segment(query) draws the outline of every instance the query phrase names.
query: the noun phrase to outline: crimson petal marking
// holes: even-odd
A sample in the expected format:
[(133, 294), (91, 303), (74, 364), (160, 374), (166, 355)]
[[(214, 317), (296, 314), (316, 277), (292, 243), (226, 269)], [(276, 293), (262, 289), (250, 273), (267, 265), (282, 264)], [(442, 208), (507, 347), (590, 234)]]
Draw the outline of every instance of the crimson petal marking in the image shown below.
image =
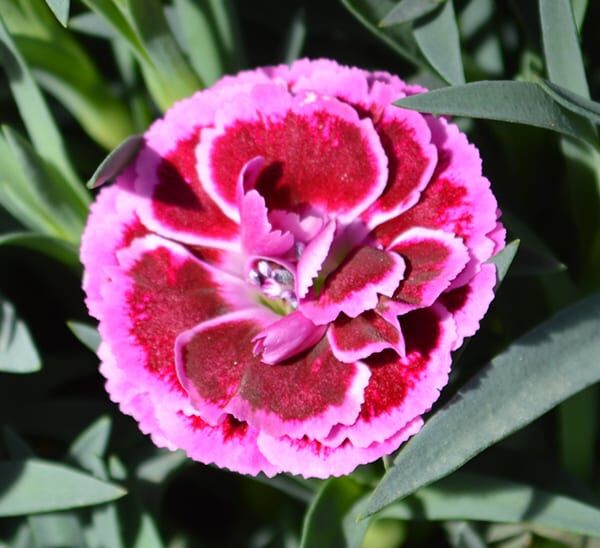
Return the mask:
[(343, 316), (337, 318), (328, 331), (328, 339), (335, 357), (341, 361), (351, 363), (368, 357), (375, 353), (388, 349), (393, 349), (402, 357), (405, 353), (405, 342), (397, 321), (395, 326), (389, 322), (377, 312), (370, 310), (353, 319)]
[(258, 446), (267, 459), (276, 466), (292, 474), (324, 479), (333, 476), (339, 477), (350, 473), (359, 465), (369, 463), (396, 450), (400, 444), (419, 431), (423, 423), (422, 419), (418, 417), (400, 429), (390, 437), (382, 442), (375, 442), (364, 448), (354, 446), (347, 440), (335, 447), (328, 447), (315, 440), (305, 438), (299, 439), (292, 439), (286, 436), (280, 438), (274, 437), (261, 431), (258, 437)]
[(417, 203), (421, 192), (429, 182), (437, 163), (437, 149), (431, 142), (431, 132), (422, 114), (391, 106), (385, 109), (376, 124), (376, 129), (388, 158), (389, 179), (386, 188), (382, 194), (362, 216), (369, 227), (373, 227), (399, 215)]
[(479, 328), (480, 321), (488, 310), (490, 304), (494, 297), (494, 289), (496, 282), (496, 270), (493, 264), (484, 264), (479, 272), (465, 285), (447, 292), (441, 295), (439, 302), (444, 305), (453, 316), (457, 327), (457, 337), (452, 348), (453, 351), (461, 346), (465, 338), (473, 335)]
[(398, 254), (385, 252), (371, 247), (363, 246), (354, 251), (342, 264), (327, 277), (322, 291), (317, 298), (311, 298), (301, 301), (300, 308), (304, 315), (310, 319), (316, 324), (324, 324), (332, 322), (342, 312), (353, 319), (366, 310), (374, 309), (377, 305), (379, 294), (389, 296), (393, 295), (403, 277), (405, 266), (404, 260)]
[(257, 445), (258, 430), (230, 415), (226, 415), (218, 425), (212, 426), (207, 423), (197, 416), (188, 416), (182, 413), (166, 412), (158, 406), (157, 413), (161, 426), (175, 446), (184, 450), (189, 457), (205, 464), (215, 464), (220, 467), (244, 474), (256, 475), (261, 472), (271, 477), (283, 470), (271, 464), (263, 455)]
[(295, 210), (299, 207), (308, 205), (335, 216), (344, 222), (350, 221), (367, 208), (383, 191), (387, 178), (387, 160), (371, 120), (361, 119), (353, 108), (332, 98), (293, 96), (284, 87), (277, 85), (256, 85), (250, 94), (224, 106), (217, 115), (216, 129), (205, 131), (197, 152), (200, 177), (207, 192), (230, 218), (235, 219), (237, 214), (235, 190), (238, 175), (242, 167), (248, 160), (257, 156), (263, 156), (268, 164), (257, 181), (257, 188), (265, 198), (269, 209)]
[(329, 252), (334, 239), (336, 228), (336, 221), (330, 221), (308, 244), (302, 252), (297, 264), (295, 289), (297, 297), (300, 299), (305, 297), (315, 277), (317, 277)]
[(270, 325), (253, 338), (254, 346), (254, 354), (261, 357), (264, 362), (270, 364), (275, 364), (292, 357), (312, 347), (319, 342), (325, 333), (327, 326), (316, 326), (299, 311), (295, 311)]
[(494, 243), (487, 235), (495, 228), (497, 221), (497, 203), (491, 191), (489, 181), (481, 175), (481, 160), (477, 151), (455, 125), (442, 118), (436, 118), (427, 116), (427, 120), (432, 132), (432, 141), (438, 150), (438, 164), (429, 184), (423, 191), (417, 204), (399, 216), (375, 227), (372, 234), (386, 248), (401, 234), (414, 227), (438, 229), (461, 238), (471, 254), (471, 260), (464, 270), (452, 283), (452, 287), (463, 285), (479, 270), (480, 265), (490, 257), (494, 248)]
[(100, 321), (100, 330), (103, 340), (107, 341), (120, 366), (142, 389), (151, 394), (160, 394), (161, 405), (169, 405), (188, 410), (192, 409), (176, 376), (173, 350), (175, 341), (180, 332), (208, 319), (243, 305), (255, 305), (246, 284), (196, 259), (184, 247), (154, 235), (134, 240), (131, 246), (118, 252), (118, 266), (108, 268), (110, 280), (101, 287), (104, 304)]
[(391, 243), (389, 250), (399, 254), (405, 259), (407, 266), (407, 271), (403, 280), (393, 297), (395, 302), (389, 304), (396, 315), (404, 314), (411, 310), (431, 305), (458, 275), (469, 261), (468, 251), (460, 239), (441, 231), (419, 228), (413, 228), (404, 233)]
[(385, 351), (364, 361), (371, 369), (372, 376), (365, 393), (365, 400), (357, 421), (350, 426), (338, 426), (333, 428), (330, 434), (322, 443), (329, 446), (336, 447), (346, 438), (357, 447), (367, 447), (374, 442), (381, 442), (430, 409), (439, 396), (440, 390), (446, 385), (451, 364), (451, 349), (456, 337), (455, 325), (451, 315), (438, 303), (431, 307), (417, 310), (401, 317), (400, 321), (406, 344), (406, 357), (399, 357), (395, 352)]

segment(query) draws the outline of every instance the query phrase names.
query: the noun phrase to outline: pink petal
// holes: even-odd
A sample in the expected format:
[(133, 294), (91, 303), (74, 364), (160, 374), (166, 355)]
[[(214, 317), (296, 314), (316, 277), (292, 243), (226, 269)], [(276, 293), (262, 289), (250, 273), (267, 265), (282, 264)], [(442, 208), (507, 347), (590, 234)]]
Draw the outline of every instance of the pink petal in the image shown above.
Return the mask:
[(413, 206), (418, 200), (421, 192), (429, 182), (437, 162), (437, 149), (431, 142), (431, 132), (423, 116), (419, 113), (390, 106), (385, 108), (381, 117), (376, 124), (376, 129), (388, 158), (389, 180), (383, 193), (363, 215), (363, 219), (372, 227), (397, 216)]
[(324, 262), (328, 255), (333, 242), (336, 229), (336, 221), (330, 221), (308, 244), (301, 253), (297, 266), (296, 279), (296, 294), (299, 299), (305, 297), (314, 280), (320, 272)]
[(332, 322), (342, 312), (353, 319), (364, 311), (376, 308), (379, 294), (391, 296), (397, 288), (399, 283), (402, 279), (404, 271), (404, 262), (400, 256), (394, 253), (389, 253), (370, 247), (364, 246), (359, 248), (354, 252), (331, 274), (327, 277), (323, 289), (318, 298), (301, 302), (300, 309), (304, 315), (317, 324), (324, 324)]
[(176, 350), (179, 378), (194, 401), (195, 407), (204, 420), (215, 424), (226, 412), (275, 436), (288, 435), (292, 437), (316, 437), (325, 436), (335, 424), (350, 424), (355, 420), (362, 402), (364, 388), (368, 381), (368, 368), (361, 364), (343, 364), (334, 358), (324, 340), (308, 352), (275, 366), (266, 364), (253, 354), (253, 339), (265, 327), (266, 321), (255, 314), (239, 312), (208, 322), (182, 334), (177, 341)]
[(407, 273), (393, 297), (397, 304), (393, 307), (395, 315), (400, 315), (416, 308), (420, 308), (431, 305), (465, 267), (469, 260), (469, 254), (461, 240), (442, 231), (419, 228), (413, 228), (401, 235), (390, 245), (390, 249), (403, 257), (407, 265)]
[(457, 337), (454, 343), (452, 350), (459, 348), (465, 338), (473, 335), (479, 328), (480, 321), (488, 310), (490, 304), (494, 297), (494, 289), (496, 282), (496, 270), (493, 264), (484, 264), (479, 272), (465, 285), (447, 292), (441, 295), (439, 302), (443, 304), (454, 317), (457, 329)]
[(356, 447), (368, 447), (374, 442), (382, 442), (427, 411), (437, 399), (442, 388), (447, 383), (451, 362), (450, 352), (456, 336), (454, 321), (448, 312), (438, 304), (432, 307), (417, 310), (399, 318), (406, 345), (406, 357), (399, 357), (395, 352), (385, 351), (365, 361), (369, 365), (372, 375), (365, 393), (365, 400), (358, 419), (352, 426), (336, 426), (322, 443), (336, 448), (346, 437)]
[(260, 356), (264, 363), (275, 364), (292, 357), (312, 347), (324, 336), (327, 326), (317, 326), (305, 317), (298, 310), (290, 314), (271, 324), (254, 337), (254, 354)]
[(393, 349), (400, 355), (405, 355), (405, 346), (403, 336), (397, 321), (393, 324), (387, 321), (375, 311), (367, 311), (353, 319), (343, 316), (339, 317), (330, 327), (328, 334), (328, 339), (335, 357), (341, 361), (351, 363), (368, 357), (385, 349)]
[(349, 474), (359, 465), (372, 462), (383, 456), (391, 453), (397, 449), (401, 443), (419, 431), (422, 426), (422, 419), (419, 417), (399, 430), (389, 438), (380, 443), (376, 442), (367, 447), (357, 447), (347, 440), (335, 447), (325, 446), (317, 441), (305, 438), (301, 439), (294, 439), (287, 437), (277, 438), (261, 432), (258, 438), (258, 444), (261, 451), (274, 465), (291, 473), (307, 477), (324, 478)]
[(304, 96), (293, 96), (281, 85), (258, 85), (246, 96), (222, 109), (217, 117), (217, 127), (204, 133), (198, 151), (198, 166), (205, 189), (229, 216), (236, 219), (235, 188), (238, 175), (242, 167), (249, 159), (259, 156), (265, 157), (267, 168), (261, 173), (256, 187), (265, 198), (269, 209), (295, 210), (300, 206), (310, 206), (336, 216), (343, 221), (350, 221), (367, 208), (383, 190), (387, 179), (387, 161), (371, 120), (361, 120), (354, 109), (332, 98), (319, 97), (313, 100)]

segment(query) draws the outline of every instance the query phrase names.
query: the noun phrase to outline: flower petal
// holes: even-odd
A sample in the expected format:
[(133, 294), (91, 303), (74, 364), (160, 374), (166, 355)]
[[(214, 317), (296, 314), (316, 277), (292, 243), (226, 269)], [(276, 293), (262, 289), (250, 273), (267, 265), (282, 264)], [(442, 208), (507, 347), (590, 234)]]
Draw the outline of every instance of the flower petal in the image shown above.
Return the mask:
[(382, 443), (375, 442), (364, 448), (354, 446), (347, 440), (335, 447), (326, 446), (315, 440), (305, 438), (297, 439), (286, 437), (277, 438), (261, 432), (258, 438), (258, 446), (267, 459), (278, 467), (291, 473), (301, 475), (305, 477), (326, 478), (332, 476), (340, 476), (351, 473), (358, 465), (370, 463), (385, 455), (389, 454), (398, 448), (401, 443), (419, 431), (423, 423), (419, 416)]
[(301, 206), (310, 206), (335, 216), (344, 221), (350, 221), (368, 207), (382, 191), (387, 179), (387, 161), (371, 120), (361, 119), (353, 108), (332, 98), (293, 96), (281, 85), (258, 85), (253, 88), (252, 93), (224, 106), (217, 117), (217, 127), (204, 133), (198, 149), (198, 164), (202, 181), (206, 190), (230, 218), (238, 220), (235, 190), (238, 175), (243, 165), (252, 158), (259, 156), (265, 157), (267, 166), (258, 179), (257, 188), (265, 198), (269, 209), (295, 210)]
[(395, 303), (392, 307), (396, 315), (400, 315), (416, 308), (421, 308), (431, 305), (465, 267), (469, 260), (469, 254), (461, 240), (442, 231), (419, 228), (409, 230), (397, 238), (390, 246), (390, 250), (400, 254), (407, 263), (407, 272), (398, 289), (393, 296)]
[(336, 221), (330, 221), (306, 246), (302, 252), (298, 261), (296, 271), (296, 294), (299, 299), (304, 298), (313, 282), (314, 278), (317, 277), (330, 250), (333, 242), (336, 230)]
[(350, 426), (336, 426), (322, 444), (335, 447), (347, 438), (357, 447), (368, 447), (374, 442), (383, 442), (413, 420), (429, 410), (438, 397), (440, 389), (447, 383), (451, 362), (450, 352), (456, 335), (454, 322), (450, 314), (441, 306), (436, 304), (432, 307), (417, 310), (400, 318), (406, 346), (406, 357), (399, 357), (395, 352), (385, 351), (364, 361), (370, 367), (372, 375), (365, 393), (365, 400), (357, 421)]
[(230, 413), (242, 420), (275, 436), (287, 435), (298, 438), (307, 435), (314, 438), (326, 435), (336, 423), (349, 424), (356, 419), (363, 397), (363, 391), (368, 381), (368, 368), (362, 364), (343, 364), (334, 358), (324, 340), (310, 351), (276, 366), (266, 364), (253, 354), (253, 339), (267, 324), (267, 320), (252, 313), (238, 312), (210, 321), (184, 333), (177, 339), (176, 350), (179, 377), (195, 403), (195, 407), (205, 421), (212, 423), (218, 421), (224, 413)]
[(389, 180), (384, 192), (362, 216), (366, 223), (372, 227), (397, 216), (411, 207), (417, 202), (422, 191), (429, 182), (437, 163), (437, 149), (431, 142), (431, 132), (421, 113), (390, 106), (385, 109), (376, 124), (376, 129), (388, 158)]
[(348, 257), (341, 265), (328, 276), (321, 292), (317, 298), (311, 298), (301, 302), (300, 309), (304, 315), (317, 324), (324, 324), (332, 322), (342, 312), (353, 319), (364, 311), (376, 308), (379, 294), (392, 296), (404, 274), (404, 261), (399, 255), (379, 250), (371, 247), (364, 246), (359, 248)]
[(328, 331), (328, 339), (335, 357), (341, 361), (351, 363), (368, 357), (385, 349), (393, 349), (401, 356), (405, 354), (405, 345), (403, 335), (396, 320), (396, 325), (390, 323), (375, 311), (371, 310), (363, 313), (354, 319), (343, 316), (337, 318)]

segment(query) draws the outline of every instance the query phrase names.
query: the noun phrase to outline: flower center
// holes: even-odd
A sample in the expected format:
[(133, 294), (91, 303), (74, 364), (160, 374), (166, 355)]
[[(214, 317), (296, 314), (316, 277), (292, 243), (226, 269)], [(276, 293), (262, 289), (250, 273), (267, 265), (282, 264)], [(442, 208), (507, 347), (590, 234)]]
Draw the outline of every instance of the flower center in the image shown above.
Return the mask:
[(259, 259), (248, 272), (247, 276), (250, 283), (260, 289), (262, 293), (266, 298), (263, 303), (278, 313), (284, 315), (289, 313), (297, 308), (298, 304), (297, 296), (294, 290), (294, 276), (289, 270), (281, 265), (269, 260)]

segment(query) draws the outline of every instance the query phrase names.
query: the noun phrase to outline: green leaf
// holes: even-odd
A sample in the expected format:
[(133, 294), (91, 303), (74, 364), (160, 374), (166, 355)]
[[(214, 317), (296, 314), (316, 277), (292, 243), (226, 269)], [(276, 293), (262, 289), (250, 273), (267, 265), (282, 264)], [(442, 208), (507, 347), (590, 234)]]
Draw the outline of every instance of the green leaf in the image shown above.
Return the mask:
[(62, 510), (93, 505), (117, 499), (126, 494), (125, 490), (115, 485), (101, 481), (62, 465), (35, 459), (14, 461), (0, 461), (0, 516), (3, 517)]
[(477, 473), (469, 473), (460, 471), (418, 491), (414, 494), (382, 511), (378, 516), (404, 520), (426, 520), (430, 521), (455, 520), (469, 520), (512, 523), (525, 522), (593, 536), (600, 536), (600, 509), (591, 505), (560, 494), (552, 493), (521, 483)]
[(97, 328), (93, 326), (81, 322), (73, 321), (68, 321), (67, 324), (69, 328), (78, 340), (95, 354), (100, 344), (100, 337)]
[(133, 544), (133, 548), (163, 548), (163, 544), (160, 538), (158, 530), (152, 518), (148, 513), (144, 512), (141, 517), (138, 533)]
[(163, 483), (172, 472), (187, 462), (187, 456), (181, 451), (165, 451), (159, 450), (151, 457), (143, 461), (138, 467), (136, 471), (136, 476), (145, 481), (158, 484)]
[(589, 100), (589, 90), (585, 74), (582, 56), (579, 44), (579, 39), (570, 0), (539, 0), (539, 6), (542, 35), (547, 72), (551, 81)]
[(48, 164), (56, 167), (62, 174), (78, 197), (82, 206), (86, 207), (89, 202), (89, 196), (83, 187), (79, 185), (78, 179), (69, 160), (63, 140), (43, 97), (14, 41), (7, 30), (0, 14), (0, 43), (4, 46), (0, 48), (0, 61), (3, 65), (7, 75), (12, 93), (24, 123), (37, 152)]
[(46, 0), (46, 3), (52, 11), (56, 17), (59, 22), (65, 27), (67, 26), (69, 15), (70, 0)]
[(600, 124), (600, 103), (581, 96), (552, 82), (544, 80), (539, 83), (543, 90), (555, 101), (565, 108), (575, 113), (588, 119), (595, 124)]
[(305, 44), (308, 30), (307, 27), (306, 15), (303, 8), (299, 8), (294, 15), (287, 33), (284, 49), (283, 62), (287, 64), (290, 64), (301, 57)]
[(137, 155), (143, 143), (144, 139), (143, 135), (132, 135), (127, 138), (121, 143), (103, 160), (87, 183), (88, 188), (93, 189), (98, 187), (108, 181), (113, 179), (124, 169), (130, 164)]
[(284, 493), (290, 497), (304, 503), (310, 503), (314, 497), (314, 492), (304, 484), (300, 483), (295, 477), (282, 474), (269, 478), (261, 474), (252, 477), (252, 479), (260, 483), (267, 485)]
[(0, 235), (0, 246), (16, 246), (30, 249), (44, 254), (78, 271), (81, 269), (78, 257), (78, 249), (74, 244), (55, 237), (38, 234), (31, 232), (14, 232)]
[(386, 28), (380, 28), (379, 23), (394, 6), (394, 2), (390, 0), (341, 0), (342, 3), (367, 29), (384, 42), (402, 57), (417, 66), (422, 67), (427, 67), (427, 63), (422, 57), (411, 30), (410, 25), (404, 24)]
[(596, 294), (562, 311), (513, 343), (506, 351), (495, 358), (461, 389), (453, 399), (432, 416), (419, 434), (404, 446), (372, 495), (366, 510), (367, 514), (373, 514), (393, 501), (403, 497), (453, 471), (489, 446), (529, 423), (565, 399), (600, 379), (600, 366), (597, 359), (600, 354), (600, 294)]
[(33, 341), (25, 324), (16, 314), (14, 306), (0, 295), (0, 372), (11, 373), (32, 373), (40, 370), (41, 366), (41, 362)]
[(496, 120), (529, 125), (549, 129), (570, 136), (595, 142), (596, 138), (586, 120), (557, 104), (536, 84), (528, 82), (508, 81), (481, 81), (444, 88), (404, 98), (396, 102), (397, 106), (429, 113), (453, 115)]
[(445, 0), (401, 0), (391, 9), (379, 23), (380, 27), (385, 27), (411, 21), (421, 17), (430, 13), (440, 6)]
[(83, 547), (87, 546), (85, 540), (82, 526), (76, 513), (52, 513), (28, 517), (28, 519), (33, 537), (34, 541), (34, 546), (42, 548), (49, 547)]
[(310, 506), (305, 516), (300, 547), (304, 548), (319, 547), (325, 548), (329, 547), (334, 548), (342, 546), (359, 548), (368, 526), (367, 521), (358, 522), (353, 519), (345, 519), (347, 515), (359, 498), (364, 494), (364, 490), (349, 478), (342, 477), (340, 478), (333, 478), (325, 482)]
[(73, 442), (69, 448), (67, 455), (67, 459), (80, 465), (86, 468), (90, 457), (103, 457), (106, 451), (111, 431), (111, 418), (104, 416), (98, 419), (82, 432)]
[(9, 126), (3, 126), (2, 130), (7, 143), (21, 168), (29, 187), (29, 196), (33, 197), (40, 207), (46, 210), (49, 217), (53, 219), (60, 228), (59, 232), (55, 235), (72, 242), (78, 242), (81, 233), (87, 216), (87, 207), (82, 205), (76, 193), (60, 173), (55, 171), (40, 157), (27, 141)]
[(189, 96), (202, 87), (202, 83), (192, 70), (179, 48), (170, 30), (163, 12), (161, 4), (158, 0), (128, 0), (129, 11), (133, 25), (152, 61), (152, 66), (156, 70), (157, 84), (164, 94), (161, 106), (165, 110), (175, 101)]
[(446, 0), (439, 10), (414, 23), (413, 28), (415, 38), (423, 54), (440, 76), (449, 83), (456, 85), (465, 83), (464, 69), (462, 63), (459, 36), (452, 0)]
[(493, 257), (486, 262), (496, 265), (496, 273), (497, 281), (496, 290), (505, 277), (512, 263), (519, 248), (520, 242), (519, 240), (514, 240), (508, 244), (498, 253)]

